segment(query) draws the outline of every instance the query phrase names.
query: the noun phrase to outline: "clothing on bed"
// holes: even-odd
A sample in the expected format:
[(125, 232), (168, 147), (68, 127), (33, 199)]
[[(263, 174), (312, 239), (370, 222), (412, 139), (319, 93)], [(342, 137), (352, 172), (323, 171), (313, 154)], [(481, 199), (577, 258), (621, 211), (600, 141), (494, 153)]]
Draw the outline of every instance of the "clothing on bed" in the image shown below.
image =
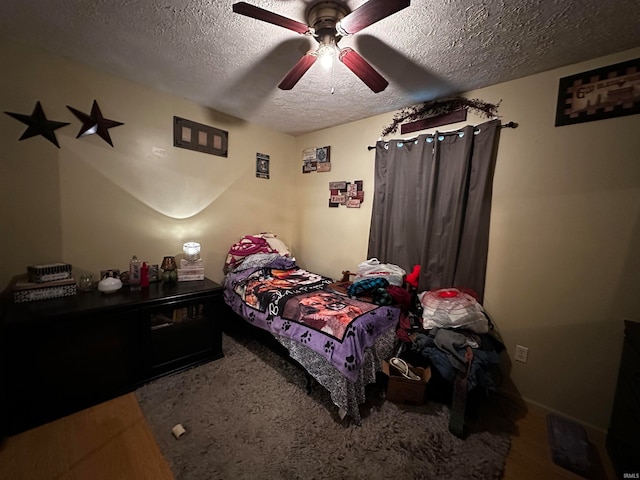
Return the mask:
[(236, 269), (250, 256), (257, 254), (276, 254), (276, 256), (281, 256), (286, 257), (290, 255), (289, 249), (285, 243), (280, 240), (272, 233), (267, 232), (253, 235), (246, 235), (237, 242), (233, 244), (228, 253), (223, 270), (225, 274)]

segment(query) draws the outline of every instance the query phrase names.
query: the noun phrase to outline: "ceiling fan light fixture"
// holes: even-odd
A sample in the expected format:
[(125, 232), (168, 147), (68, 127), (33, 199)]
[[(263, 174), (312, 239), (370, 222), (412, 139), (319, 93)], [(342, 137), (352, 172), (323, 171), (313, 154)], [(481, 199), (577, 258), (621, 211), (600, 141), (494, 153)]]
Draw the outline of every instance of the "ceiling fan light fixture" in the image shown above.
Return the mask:
[(252, 18), (286, 28), (305, 35), (313, 35), (319, 44), (318, 49), (307, 52), (287, 74), (278, 87), (284, 90), (290, 90), (319, 58), (330, 66), (333, 65), (333, 59), (337, 56), (340, 61), (359, 78), (375, 93), (381, 92), (388, 86), (388, 82), (363, 58), (351, 48), (340, 49), (337, 44), (343, 36), (351, 35), (409, 6), (411, 0), (367, 0), (352, 12), (344, 0), (314, 0), (306, 13), (307, 20), (306, 24), (244, 2), (233, 3), (233, 12)]
[(335, 55), (336, 46), (332, 41), (332, 43), (324, 44), (320, 44), (317, 50), (318, 57), (322, 58), (323, 57), (329, 56), (330, 57)]
[(335, 49), (325, 46), (321, 46), (318, 50), (318, 58), (321, 65), (325, 68), (330, 68), (335, 58)]
[(336, 55), (336, 50), (337, 48), (334, 36), (326, 35), (322, 40), (319, 45), (317, 50), (316, 50), (318, 58), (322, 66), (327, 68), (331, 66)]

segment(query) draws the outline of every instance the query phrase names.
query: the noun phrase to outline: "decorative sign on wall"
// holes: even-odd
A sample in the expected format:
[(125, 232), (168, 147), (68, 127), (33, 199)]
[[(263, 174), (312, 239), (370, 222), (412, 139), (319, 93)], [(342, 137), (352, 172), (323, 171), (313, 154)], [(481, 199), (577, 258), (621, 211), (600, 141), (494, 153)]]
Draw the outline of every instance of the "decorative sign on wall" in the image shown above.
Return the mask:
[(556, 114), (555, 127), (640, 113), (640, 58), (566, 77), (560, 79)]
[(220, 156), (227, 157), (228, 149), (228, 132), (209, 126), (174, 116), (174, 146)]
[[(40, 134), (60, 149), (54, 130), (70, 124), (66, 122), (49, 121), (46, 117), (40, 102), (38, 101), (31, 116), (9, 112), (4, 112), (8, 115), (29, 126), (18, 140), (23, 140)], [(110, 145), (113, 146), (108, 129), (125, 124), (120, 122), (104, 118), (101, 112), (96, 100), (94, 100), (90, 115), (80, 111), (70, 106), (66, 106), (83, 124), (76, 138), (93, 134), (97, 134)]]
[[(475, 113), (485, 118), (497, 118), (499, 104), (492, 104), (479, 99), (469, 99), (459, 96), (453, 96), (424, 102), (420, 104), (405, 108), (394, 115), (392, 123), (383, 130), (381, 136), (384, 137), (397, 131), (399, 125), (403, 134), (419, 130), (466, 120), (466, 111), (471, 109)], [(410, 123), (401, 125), (405, 120)]]
[(76, 138), (88, 135), (97, 134), (113, 148), (113, 144), (109, 134), (108, 129), (122, 125), (124, 123), (104, 118), (98, 105), (96, 100), (94, 99), (90, 115), (80, 111), (72, 107), (67, 105), (67, 107), (83, 124)]
[(60, 148), (54, 130), (70, 124), (67, 122), (60, 122), (48, 120), (39, 101), (38, 100), (31, 115), (27, 115), (5, 111), (6, 114), (27, 125), (28, 127), (19, 139), (19, 141), (36, 136), (41, 135), (52, 143), (57, 147)]
[(400, 125), (401, 134), (405, 134), (436, 127), (464, 121), (467, 119), (467, 109), (460, 109), (451, 112), (413, 121)]
[(270, 159), (269, 155), (260, 153), (256, 153), (256, 177), (260, 178), (269, 179), (269, 163)]
[(302, 173), (308, 173), (316, 171), (319, 172), (327, 172), (331, 170), (330, 155), (330, 146), (323, 147), (303, 149), (303, 164)]
[(363, 180), (357, 180), (353, 182), (339, 181), (333, 182), (329, 182), (330, 196), (329, 203), (329, 207), (337, 208), (341, 205), (344, 205), (349, 208), (359, 208), (364, 199), (363, 184)]

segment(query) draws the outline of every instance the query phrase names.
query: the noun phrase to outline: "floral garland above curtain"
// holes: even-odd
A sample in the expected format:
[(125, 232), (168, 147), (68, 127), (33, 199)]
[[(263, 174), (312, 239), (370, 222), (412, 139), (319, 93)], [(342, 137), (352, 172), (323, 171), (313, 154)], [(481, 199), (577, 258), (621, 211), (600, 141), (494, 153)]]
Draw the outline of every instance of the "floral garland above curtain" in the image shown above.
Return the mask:
[(463, 109), (472, 110), (484, 117), (489, 118), (493, 118), (497, 117), (497, 113), (500, 102), (493, 104), (477, 99), (467, 99), (463, 97), (456, 96), (438, 100), (428, 101), (421, 104), (405, 108), (395, 115), (391, 124), (385, 128), (382, 132), (383, 137), (396, 132), (400, 124), (406, 121), (415, 121), (434, 116), (450, 113), (457, 110)]

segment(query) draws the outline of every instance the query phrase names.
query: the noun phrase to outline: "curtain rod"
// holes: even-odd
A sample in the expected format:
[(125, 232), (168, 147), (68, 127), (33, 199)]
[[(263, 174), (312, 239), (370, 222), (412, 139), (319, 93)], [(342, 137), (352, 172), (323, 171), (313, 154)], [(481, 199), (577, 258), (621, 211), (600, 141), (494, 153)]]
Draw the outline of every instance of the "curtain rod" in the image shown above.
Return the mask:
[[(501, 125), (501, 128), (517, 128), (518, 126), (519, 125), (515, 122), (511, 121), (503, 125)], [(446, 136), (453, 135), (458, 135), (460, 131), (456, 130), (457, 131), (443, 132), (439, 132), (438, 135)], [(376, 148), (376, 146), (367, 146), (367, 150), (372, 150)], [(410, 141), (413, 139), (405, 139), (407, 140), (402, 140), (405, 141)]]

